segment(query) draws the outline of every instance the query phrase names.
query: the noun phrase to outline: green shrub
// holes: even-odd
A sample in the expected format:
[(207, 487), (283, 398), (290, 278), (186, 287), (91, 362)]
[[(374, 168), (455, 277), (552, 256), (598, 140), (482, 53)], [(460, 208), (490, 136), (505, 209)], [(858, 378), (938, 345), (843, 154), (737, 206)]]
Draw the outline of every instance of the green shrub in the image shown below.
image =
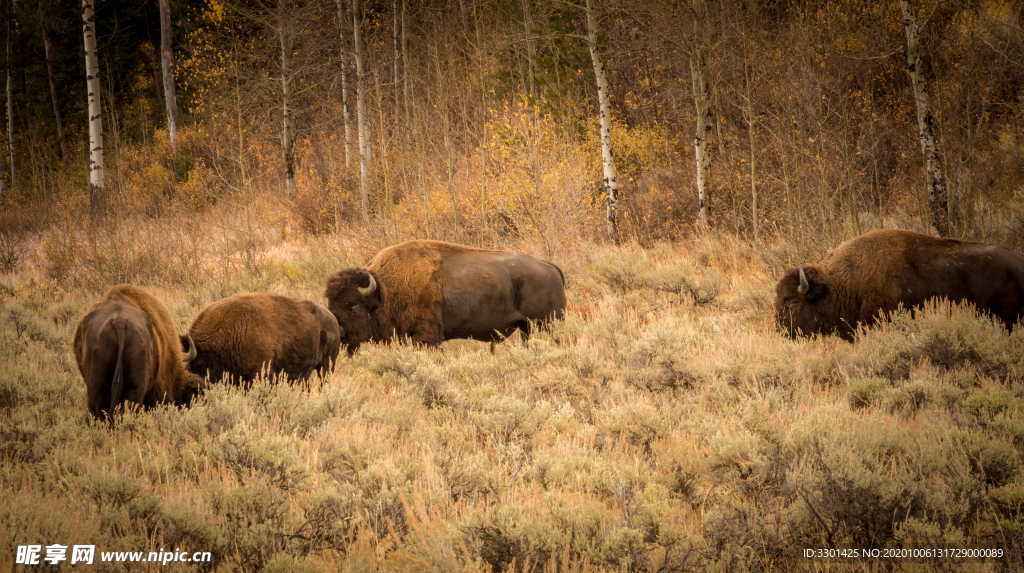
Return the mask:
[(854, 409), (868, 407), (880, 404), (882, 399), (882, 395), (891, 387), (890, 381), (884, 378), (876, 377), (860, 377), (850, 379), (848, 383), (849, 406)]

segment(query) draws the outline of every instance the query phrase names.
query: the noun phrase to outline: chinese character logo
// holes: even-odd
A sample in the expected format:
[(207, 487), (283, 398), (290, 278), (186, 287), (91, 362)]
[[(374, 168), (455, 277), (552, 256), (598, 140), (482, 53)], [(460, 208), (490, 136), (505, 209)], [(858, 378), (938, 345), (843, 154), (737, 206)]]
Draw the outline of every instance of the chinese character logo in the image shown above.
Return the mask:
[(95, 549), (95, 545), (74, 545), (73, 547), (71, 559), (71, 564), (81, 563), (92, 564), (94, 559)]
[(42, 549), (41, 545), (17, 545), (16, 560), (16, 564), (34, 565), (39, 564), (40, 554)]

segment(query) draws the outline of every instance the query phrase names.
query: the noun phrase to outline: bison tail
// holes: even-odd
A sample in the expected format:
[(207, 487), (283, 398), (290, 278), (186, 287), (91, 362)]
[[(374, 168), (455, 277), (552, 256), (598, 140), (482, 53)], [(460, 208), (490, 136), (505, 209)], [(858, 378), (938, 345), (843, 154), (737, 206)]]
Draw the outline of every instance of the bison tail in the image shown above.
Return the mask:
[(555, 267), (559, 274), (561, 279), (562, 283), (564, 289), (566, 289), (570, 286), (567, 283), (564, 273), (561, 268), (557, 265), (553, 263), (548, 263)]
[(111, 381), (110, 398), (110, 413), (113, 414), (116, 407), (121, 401), (124, 389), (123, 358), (123, 354), (125, 339), (127, 334), (124, 329), (124, 325), (117, 325), (122, 327), (118, 329), (118, 348), (113, 376)]

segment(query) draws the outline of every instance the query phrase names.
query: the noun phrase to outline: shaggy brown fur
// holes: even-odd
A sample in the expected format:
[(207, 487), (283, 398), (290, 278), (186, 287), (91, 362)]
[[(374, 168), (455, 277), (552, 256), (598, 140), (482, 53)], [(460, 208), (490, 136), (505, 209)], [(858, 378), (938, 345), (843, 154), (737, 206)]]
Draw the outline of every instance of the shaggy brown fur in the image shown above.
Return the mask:
[[(1024, 315), (1024, 257), (1002, 247), (942, 238), (898, 230), (876, 230), (847, 241), (835, 248), (822, 263), (790, 269), (776, 286), (776, 323), (790, 336), (801, 334), (837, 334), (851, 340), (858, 324), (869, 324), (900, 306), (909, 308), (919, 306), (927, 299), (941, 297), (956, 301), (968, 301), (993, 314), (1010, 328)], [(800, 271), (802, 267), (807, 280), (806, 292), (800, 293)]]
[(112, 287), (105, 295), (80, 321), (74, 337), (74, 350), (79, 369), (86, 385), (89, 411), (96, 417), (109, 416), (122, 402), (133, 402), (148, 408), (160, 402), (187, 403), (198, 391), (202, 380), (186, 371), (181, 343), (166, 309), (159, 301), (141, 288), (125, 284)]
[(341, 333), (337, 320), (326, 308), (314, 302), (264, 293), (253, 293), (232, 296), (209, 305), (197, 317), (189, 330), (196, 347), (197, 357), (189, 364), (192, 371), (216, 381), (227, 373), (245, 382), (251, 381), (265, 369), (271, 374), (284, 373), (289, 379), (298, 380), (307, 378), (314, 372), (324, 373), (329, 372), (339, 352)]
[[(501, 339), (518, 328), (528, 333), (528, 321), (561, 318), (565, 306), (564, 279), (560, 269), (551, 263), (525, 255), (506, 251), (482, 249), (438, 241), (416, 240), (385, 248), (372, 259), (365, 269), (344, 269), (328, 279), (326, 295), (331, 310), (346, 327), (345, 341), (351, 353), (361, 342), (405, 335), (423, 344), (437, 344), (449, 338)], [(368, 296), (360, 295), (356, 288), (369, 286), (371, 276), (378, 287)]]

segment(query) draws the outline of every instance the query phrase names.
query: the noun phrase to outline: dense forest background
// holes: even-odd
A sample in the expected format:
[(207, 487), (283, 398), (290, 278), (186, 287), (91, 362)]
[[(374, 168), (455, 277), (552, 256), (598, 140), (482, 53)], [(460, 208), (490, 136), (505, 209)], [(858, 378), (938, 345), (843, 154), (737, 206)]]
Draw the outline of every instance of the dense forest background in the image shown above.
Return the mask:
[[(180, 128), (175, 150), (169, 146), (160, 61), (160, 20), (157, 0), (98, 0), (95, 5), (108, 206), (115, 219), (195, 213), (221, 203), (264, 204), (280, 215), (280, 224), (315, 234), (368, 227), (396, 236), (428, 236), (484, 245), (536, 239), (550, 247), (580, 237), (606, 240), (595, 74), (586, 40), (585, 5), (555, 0), (365, 1), (353, 9), (350, 0), (171, 0), (170, 6)], [(842, 236), (879, 225), (927, 226), (925, 178), (899, 2), (819, 2), (726, 0), (718, 3), (615, 0), (593, 4), (599, 49), (607, 74), (614, 153), (619, 173), (621, 238), (646, 243), (687, 233), (698, 218), (695, 174), (695, 55), (703, 60), (709, 99), (708, 198), (711, 227), (750, 238), (783, 233), (793, 237)], [(951, 234), (1012, 242), (1024, 233), (1024, 96), (1024, 5), (1013, 0), (927, 1), (913, 3), (949, 202)], [(3, 226), (30, 230), (61, 221), (78, 224), (89, 209), (88, 140), (81, 3), (74, 0), (4, 0), (5, 131)], [(362, 86), (366, 203), (361, 198), (356, 86)], [(355, 31), (360, 33), (361, 75), (356, 70)], [(293, 162), (294, 183), (287, 182), (287, 163)]]

